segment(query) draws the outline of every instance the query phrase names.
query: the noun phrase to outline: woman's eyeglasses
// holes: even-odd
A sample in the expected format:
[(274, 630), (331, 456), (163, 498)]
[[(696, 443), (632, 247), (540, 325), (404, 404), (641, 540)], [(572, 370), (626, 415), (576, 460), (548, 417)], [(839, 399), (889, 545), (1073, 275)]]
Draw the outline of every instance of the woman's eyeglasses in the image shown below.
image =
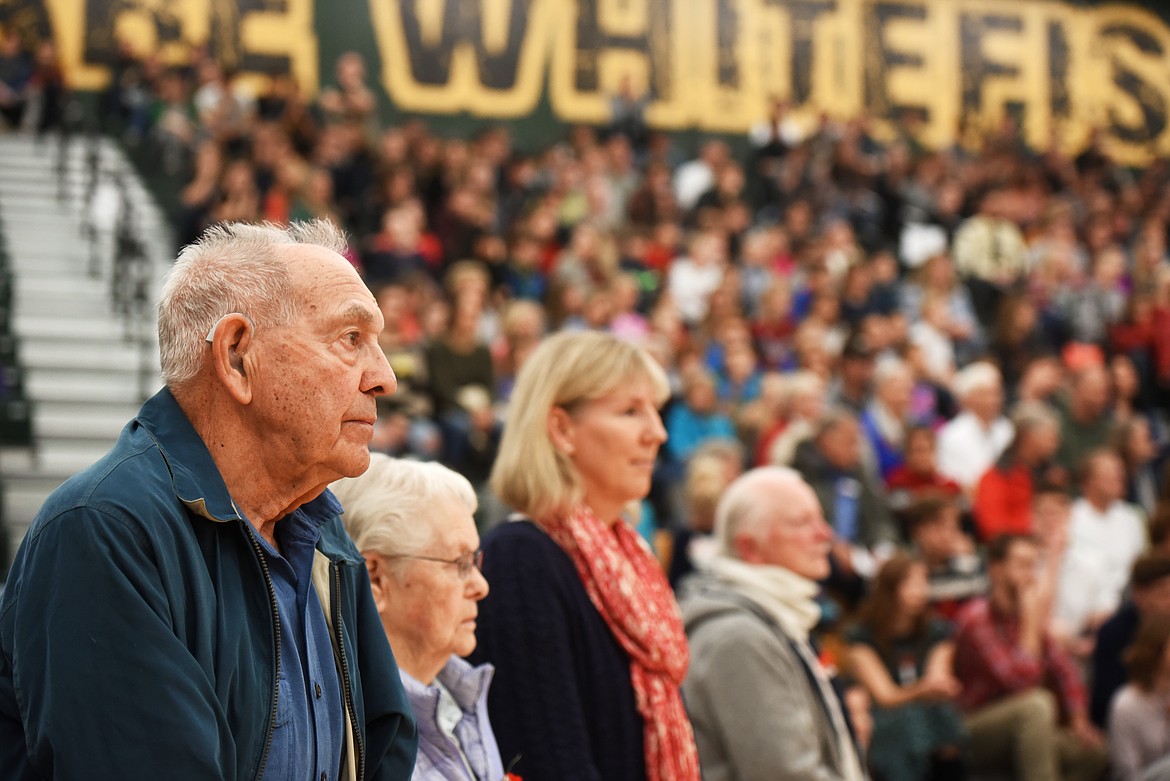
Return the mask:
[(482, 572), (482, 567), (484, 554), (482, 548), (468, 552), (454, 559), (447, 559), (418, 555), (400, 554), (387, 557), (430, 561), (440, 563), (456, 565), (459, 578), (466, 580), (471, 574), (473, 568)]

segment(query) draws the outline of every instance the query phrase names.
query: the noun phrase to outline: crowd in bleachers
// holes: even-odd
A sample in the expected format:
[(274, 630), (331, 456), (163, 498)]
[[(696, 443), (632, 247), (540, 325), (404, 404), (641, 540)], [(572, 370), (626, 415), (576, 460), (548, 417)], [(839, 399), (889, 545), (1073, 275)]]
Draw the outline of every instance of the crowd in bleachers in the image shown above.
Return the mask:
[[(1132, 778), (1155, 758), (1148, 747), (1170, 735), (1170, 716), (1141, 699), (1170, 681), (1162, 655), (1168, 632), (1143, 627), (1144, 654), (1124, 655), (1144, 618), (1170, 618), (1170, 608), (1149, 594), (1170, 581), (1170, 497), (1164, 461), (1170, 442), (1170, 168), (1161, 159), (1138, 171), (1111, 162), (1105, 138), (1093, 132), (1076, 151), (1028, 148), (1011, 118), (991, 129), (972, 126), (948, 149), (927, 149), (910, 120), (882, 134), (868, 117), (810, 119), (778, 100), (745, 140), (706, 139), (692, 155), (643, 123), (638, 101), (619, 102), (612, 127), (571, 127), (560, 141), (535, 149), (515, 149), (506, 126), (488, 126), (468, 138), (444, 136), (420, 119), (381, 123), (373, 83), (358, 54), (340, 57), (333, 81), (310, 99), (290, 77), (274, 76), (261, 94), (248, 94), (210, 57), (176, 68), (125, 54), (101, 106), (180, 188), (174, 230), (181, 245), (220, 221), (332, 219), (351, 236), (349, 257), (375, 294), (387, 324), (380, 340), (400, 385), (381, 410), (372, 449), (394, 456), (439, 461), (465, 475), (480, 494), (480, 526), (500, 521), (505, 512), (486, 488), (516, 372), (545, 334), (572, 329), (605, 330), (645, 347), (667, 370), (673, 394), (662, 414), (668, 434), (640, 526), (676, 582), (705, 559), (717, 496), (743, 469), (764, 464), (791, 465), (811, 485), (836, 536), (822, 604), (826, 626), (842, 631), (860, 606), (860, 624), (837, 638), (853, 650), (840, 656), (881, 707), (900, 705), (873, 672), (895, 648), (885, 623), (913, 628), (925, 649), (952, 630), (900, 612), (899, 588), (924, 562), (930, 603), (957, 623), (959, 644), (990, 636), (962, 606), (987, 592), (989, 571), (1020, 553), (1002, 542), (987, 563), (986, 547), (1005, 534), (1030, 535), (1050, 675), (1016, 678), (1054, 683), (1061, 711), (1107, 728), (1110, 698), (1129, 680), (1124, 713), (1149, 706), (1166, 726), (1144, 750), (1119, 737), (1112, 758)], [(895, 746), (923, 740), (930, 717), (878, 722), (871, 753), (892, 780), (904, 777)], [(980, 664), (962, 645), (955, 655), (962, 694), (937, 681), (926, 699), (972, 710), (992, 699), (991, 686), (971, 691)], [(944, 777), (955, 754), (942, 753), (915, 777)], [(1071, 720), (1083, 749), (1101, 737), (1087, 721)], [(962, 726), (946, 719), (939, 747), (959, 746)]]

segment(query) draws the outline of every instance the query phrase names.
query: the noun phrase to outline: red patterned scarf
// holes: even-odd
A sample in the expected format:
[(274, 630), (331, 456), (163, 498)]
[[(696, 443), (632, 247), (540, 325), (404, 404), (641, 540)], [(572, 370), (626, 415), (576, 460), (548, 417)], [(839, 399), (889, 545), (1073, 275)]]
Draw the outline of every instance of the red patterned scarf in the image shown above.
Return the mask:
[(694, 735), (679, 692), (689, 664), (689, 652), (679, 609), (659, 564), (635, 530), (623, 521), (605, 525), (589, 508), (582, 506), (566, 517), (541, 524), (548, 533), (572, 559), (590, 599), (631, 659), (631, 677), (638, 710), (644, 721), (644, 746), (648, 781), (699, 781), (700, 775)]

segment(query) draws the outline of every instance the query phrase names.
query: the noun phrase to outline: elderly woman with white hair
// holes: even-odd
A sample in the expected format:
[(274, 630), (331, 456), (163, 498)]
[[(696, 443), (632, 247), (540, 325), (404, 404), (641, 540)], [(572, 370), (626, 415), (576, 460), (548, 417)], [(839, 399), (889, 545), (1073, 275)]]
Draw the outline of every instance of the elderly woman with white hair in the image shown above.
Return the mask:
[(478, 604), (490, 591), (481, 570), (483, 558), (473, 517), (477, 502), (473, 487), (464, 477), (438, 464), (400, 460), (374, 453), (368, 470), (359, 477), (342, 479), (330, 487), (343, 506), (346, 529), (365, 558), (373, 595), (420, 730), (418, 756), (412, 778), (421, 781), (500, 781), (505, 774), (487, 711), (487, 694), (493, 671), (490, 665), (473, 666), (461, 658), (475, 649)]
[(520, 758), (514, 769), (526, 781), (699, 781), (699, 771), (693, 736), (679, 692), (690, 659), (677, 605), (657, 560), (630, 523), (629, 510), (647, 495), (658, 451), (666, 436), (657, 408), (669, 393), (664, 371), (643, 351), (606, 333), (562, 332), (543, 341), (519, 372), (491, 482), (501, 501), (524, 515), (485, 534), (485, 573), (492, 582), (492, 593), (482, 604), (478, 647), (473, 658), (494, 663), (497, 673), (488, 704), (504, 759)]

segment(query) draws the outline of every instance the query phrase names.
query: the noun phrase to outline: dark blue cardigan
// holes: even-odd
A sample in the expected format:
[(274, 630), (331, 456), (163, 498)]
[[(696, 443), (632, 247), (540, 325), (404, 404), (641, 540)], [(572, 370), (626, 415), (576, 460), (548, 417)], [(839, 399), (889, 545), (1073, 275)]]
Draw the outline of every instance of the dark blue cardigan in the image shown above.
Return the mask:
[(512, 521), (492, 529), (483, 539), (484, 571), (491, 593), (480, 603), (476, 650), (469, 659), (474, 663), (490, 662), (497, 668), (488, 699), (490, 717), (505, 767), (519, 757), (512, 769), (526, 781), (640, 781), (645, 778), (642, 717), (637, 713), (630, 674), (630, 660), (588, 597), (571, 560), (549, 536), (529, 521)]

